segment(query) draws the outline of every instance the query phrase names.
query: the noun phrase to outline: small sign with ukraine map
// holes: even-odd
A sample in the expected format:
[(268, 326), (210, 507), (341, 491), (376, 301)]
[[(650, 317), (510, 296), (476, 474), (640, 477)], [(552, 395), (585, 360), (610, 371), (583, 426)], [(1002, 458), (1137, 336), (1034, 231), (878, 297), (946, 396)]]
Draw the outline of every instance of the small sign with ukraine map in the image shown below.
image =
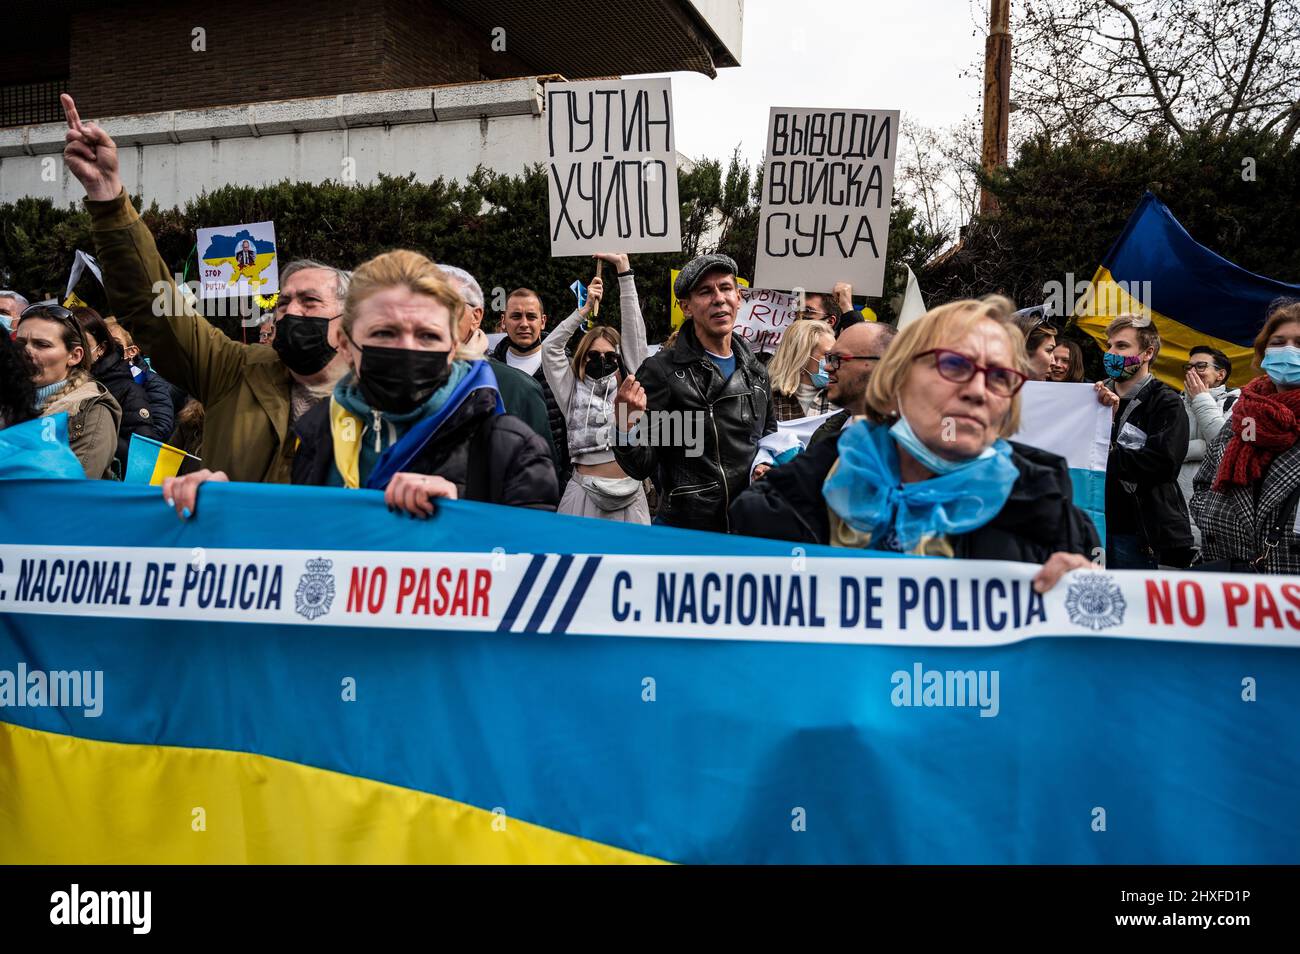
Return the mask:
[(269, 296), (278, 292), (278, 265), (274, 223), (269, 221), (221, 227), (199, 229), (197, 245), (199, 254), (200, 284), (200, 298), (205, 299), (254, 295)]

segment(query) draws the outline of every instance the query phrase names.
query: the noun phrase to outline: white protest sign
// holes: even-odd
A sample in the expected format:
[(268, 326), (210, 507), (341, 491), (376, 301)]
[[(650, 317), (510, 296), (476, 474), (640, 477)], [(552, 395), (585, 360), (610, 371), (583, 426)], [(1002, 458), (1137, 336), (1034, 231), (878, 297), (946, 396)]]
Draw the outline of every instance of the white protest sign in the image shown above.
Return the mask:
[(200, 274), (200, 297), (204, 299), (257, 295), (268, 296), (278, 291), (278, 262), (273, 221), (199, 229), (197, 242)]
[(65, 299), (71, 297), (74, 289), (85, 271), (89, 270), (103, 287), (102, 271), (95, 258), (80, 250), (76, 250), (74, 260), (70, 272), (65, 293)]
[(551, 256), (575, 256), (610, 250), (631, 253), (681, 251), (680, 220), (670, 79), (606, 80), (547, 84), (546, 91)]
[(882, 294), (899, 120), (898, 110), (841, 110), (773, 107), (770, 112), (754, 285), (767, 288), (830, 291), (838, 281), (848, 281), (860, 295), (875, 296)]
[(754, 353), (775, 352), (785, 329), (799, 317), (799, 299), (794, 295), (762, 288), (749, 288), (743, 286), (739, 288), (741, 303), (732, 333), (743, 339)]

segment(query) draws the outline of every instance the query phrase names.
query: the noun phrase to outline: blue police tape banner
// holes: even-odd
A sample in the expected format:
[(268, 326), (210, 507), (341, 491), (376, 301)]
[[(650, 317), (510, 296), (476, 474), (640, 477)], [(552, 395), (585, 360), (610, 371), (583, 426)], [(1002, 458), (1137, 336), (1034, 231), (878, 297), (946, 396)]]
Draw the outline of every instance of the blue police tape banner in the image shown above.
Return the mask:
[[(73, 500), (60, 482), (9, 481), (0, 503), (0, 861), (594, 861), (958, 863), (1296, 863), (1300, 853), (1300, 578), (1078, 571), (1039, 596), (1031, 565), (892, 557), (451, 502), (426, 522), (387, 513), (378, 492), (229, 484), (204, 487), (197, 516), (183, 524), (152, 489), (86, 482)], [(204, 839), (192, 838), (191, 812), (203, 810)]]

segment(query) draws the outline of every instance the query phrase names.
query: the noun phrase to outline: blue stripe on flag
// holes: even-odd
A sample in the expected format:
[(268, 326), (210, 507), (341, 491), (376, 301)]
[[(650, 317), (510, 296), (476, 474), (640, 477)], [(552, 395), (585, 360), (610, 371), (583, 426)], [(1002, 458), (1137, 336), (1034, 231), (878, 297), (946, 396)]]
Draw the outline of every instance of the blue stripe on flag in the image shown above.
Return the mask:
[(558, 634), (563, 634), (572, 620), (583, 597), (602, 559), (598, 556), (594, 556), (587, 559), (568, 599), (564, 606), (562, 611), (554, 626), (553, 633)]
[(554, 599), (573, 560), (573, 555), (566, 554), (561, 556), (544, 590), (524, 631), (530, 633), (537, 632), (540, 628), (544, 618)]
[(535, 554), (532, 559), (498, 628), (499, 632), (510, 631), (530, 593), (537, 577), (546, 558), (546, 554)]

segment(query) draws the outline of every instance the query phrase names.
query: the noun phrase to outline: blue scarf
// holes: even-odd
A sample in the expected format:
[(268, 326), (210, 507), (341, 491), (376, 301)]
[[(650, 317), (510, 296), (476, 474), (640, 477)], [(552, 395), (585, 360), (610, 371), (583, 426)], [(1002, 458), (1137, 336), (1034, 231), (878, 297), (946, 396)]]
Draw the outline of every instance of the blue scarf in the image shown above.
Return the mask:
[(887, 427), (860, 420), (844, 430), (839, 439), (839, 464), (823, 485), (823, 495), (830, 509), (854, 529), (872, 535), (872, 546), (910, 552), (926, 537), (962, 534), (987, 524), (1002, 510), (1020, 473), (1011, 459), (1010, 445), (1000, 438), (992, 446), (993, 454), (977, 457), (946, 474), (906, 484), (901, 481), (896, 440)]
[(67, 377), (61, 380), (48, 385), (37, 388), (35, 392), (36, 400), (35, 408), (40, 409), (45, 407), (55, 394), (63, 390), (67, 383)]

